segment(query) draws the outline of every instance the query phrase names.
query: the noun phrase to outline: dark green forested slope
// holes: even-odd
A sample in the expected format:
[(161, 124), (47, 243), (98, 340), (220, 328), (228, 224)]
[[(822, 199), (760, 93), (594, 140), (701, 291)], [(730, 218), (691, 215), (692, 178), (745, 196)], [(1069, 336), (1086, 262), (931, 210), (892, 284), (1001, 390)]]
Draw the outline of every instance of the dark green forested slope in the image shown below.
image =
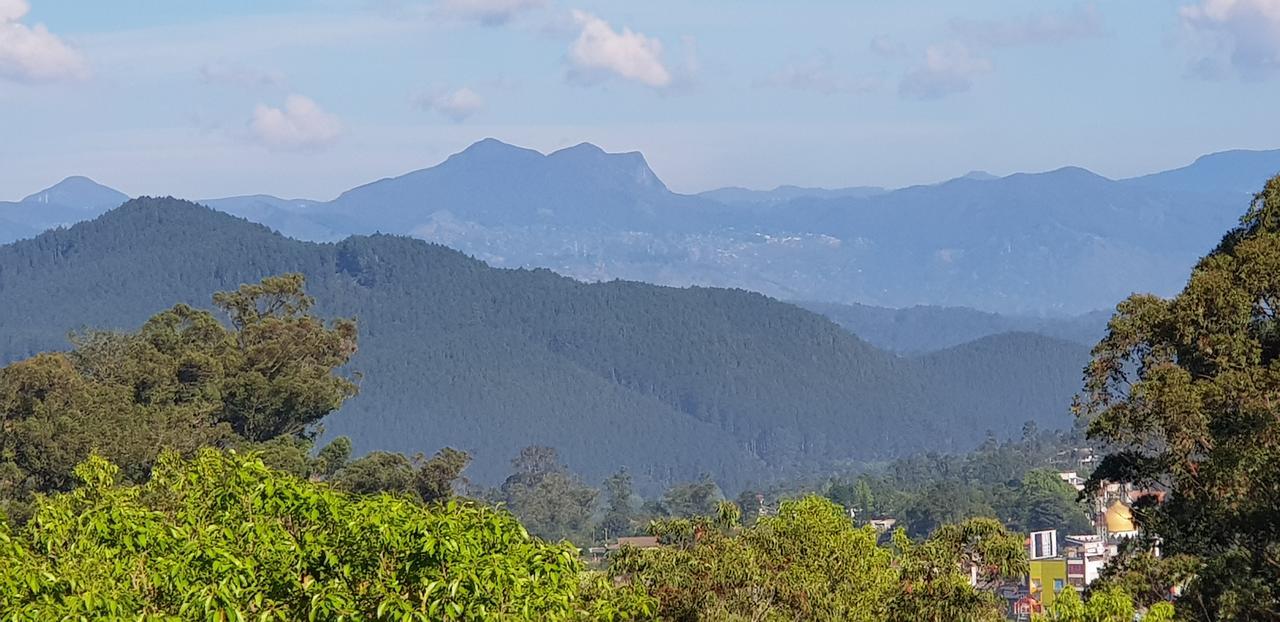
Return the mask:
[[(1044, 407), (1044, 396), (1072, 396), (1079, 388), (1079, 372), (1089, 357), (1089, 348), (1074, 342), (1031, 333), (1005, 333), (986, 337), (964, 344), (925, 355), (914, 360), (922, 366), (922, 373), (931, 380), (931, 390), (946, 397), (953, 416), (948, 418), (952, 425), (982, 427), (992, 430), (1002, 437), (1019, 435), (1023, 423), (1032, 417), (1011, 418), (1010, 413), (1035, 413)], [(1071, 418), (1065, 416), (1047, 421), (1055, 427), (1068, 427)], [(1068, 402), (1062, 402), (1058, 412), (1067, 413)], [(1073, 373), (1062, 374), (1065, 364)]]
[(817, 467), (834, 461), (880, 459), (920, 449), (960, 449), (975, 445), (987, 429), (1016, 431), (1027, 418), (1052, 427), (1067, 423), (1066, 407), (1086, 354), (1077, 346), (1026, 334), (1002, 337), (997, 347), (957, 348), (934, 357), (905, 360), (877, 350), (813, 313), (749, 292), (712, 289), (674, 289), (631, 283), (582, 284), (546, 271), (497, 270), (443, 247), (393, 236), (354, 237), (334, 245), (286, 240), (264, 228), (184, 201), (140, 198), (91, 222), (0, 248), (0, 355), (6, 361), (65, 345), (66, 330), (87, 326), (128, 329), (178, 300), (208, 307), (209, 294), (281, 272), (304, 272), (321, 314), (356, 317), (361, 347), (351, 366), (363, 375), (361, 394), (324, 423), (329, 432), (352, 435), (358, 450), (431, 451), (448, 444), (474, 453), (473, 477), (490, 481), (506, 473), (506, 461), (530, 443), (557, 447), (572, 467), (597, 481), (621, 465), (629, 467), (641, 483), (713, 473), (728, 487), (769, 474)]

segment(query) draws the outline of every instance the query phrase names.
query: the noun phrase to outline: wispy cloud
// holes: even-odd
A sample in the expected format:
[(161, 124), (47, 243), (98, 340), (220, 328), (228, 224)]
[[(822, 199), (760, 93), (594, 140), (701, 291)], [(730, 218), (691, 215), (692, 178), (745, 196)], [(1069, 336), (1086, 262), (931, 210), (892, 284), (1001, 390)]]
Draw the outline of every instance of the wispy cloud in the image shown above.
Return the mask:
[(930, 45), (926, 50), (923, 63), (907, 73), (899, 84), (899, 95), (905, 98), (923, 100), (932, 100), (967, 91), (971, 88), (975, 77), (989, 72), (993, 69), (990, 60), (973, 54), (964, 44), (953, 44)]
[(43, 24), (27, 25), (21, 21), (29, 13), (30, 7), (26, 0), (0, 0), (0, 77), (20, 82), (33, 83), (83, 78), (88, 75), (88, 67), (82, 55), (53, 34)]
[[(927, 47), (922, 61), (906, 72), (899, 84), (899, 96), (910, 99), (933, 100), (970, 90), (977, 77), (994, 71), (994, 63), (991, 58), (999, 48), (1014, 48), (1057, 45), (1103, 36), (1104, 30), (1103, 19), (1093, 4), (1080, 4), (1066, 10), (1033, 12), (1001, 19), (956, 18), (949, 21), (947, 40)], [(901, 50), (887, 42), (872, 41), (872, 50), (887, 56)]]
[(283, 150), (315, 150), (331, 144), (342, 134), (343, 126), (338, 117), (325, 111), (310, 98), (295, 94), (287, 97), (283, 106), (279, 108), (261, 104), (256, 107), (249, 128), (256, 139), (269, 148)]
[(505, 24), (520, 14), (546, 6), (545, 0), (441, 0), (439, 7), (440, 12), (446, 16), (473, 21), (489, 26), (496, 26)]
[(438, 26), (419, 20), (395, 20), (373, 14), (356, 13), (297, 12), (289, 13), (232, 16), (191, 23), (170, 24), (83, 34), (75, 40), (92, 59), (96, 70), (132, 75), (148, 74), (188, 73), (213, 59), (248, 59), (277, 53), (282, 50), (345, 48), (366, 41), (418, 37)]
[(1216, 79), (1228, 76), (1230, 66), (1246, 79), (1260, 79), (1275, 75), (1280, 66), (1280, 0), (1203, 0), (1197, 4), (1181, 7), (1178, 14), (1189, 46), (1197, 49), (1197, 57), (1192, 60), (1189, 73), (1203, 78)]
[(1059, 44), (1072, 41), (1097, 37), (1103, 35), (1103, 21), (1095, 6), (1090, 4), (1077, 6), (1065, 11), (1032, 13), (1000, 20), (975, 20), (964, 18), (953, 19), (950, 25), (952, 31), (968, 45), (984, 47), (1018, 47)]
[(285, 77), (281, 72), (261, 69), (241, 62), (221, 61), (203, 63), (198, 69), (201, 81), (207, 84), (226, 84), (250, 89), (261, 88), (277, 88), (285, 86), (286, 82)]
[(886, 35), (878, 35), (871, 40), (869, 44), (869, 49), (874, 53), (882, 57), (889, 58), (901, 58), (909, 54), (907, 47), (901, 42)]
[(852, 93), (856, 94), (874, 91), (880, 86), (880, 80), (873, 78), (844, 75), (837, 67), (834, 57), (828, 51), (821, 51), (815, 56), (790, 63), (770, 75), (756, 81), (756, 86), (767, 86), (819, 93), (825, 95)]
[(415, 102), (424, 109), (434, 111), (451, 119), (455, 122), (462, 122), (485, 107), (485, 102), (482, 96), (470, 88), (465, 86), (451, 91), (440, 91), (418, 97)]
[(572, 15), (580, 30), (577, 38), (570, 48), (568, 59), (571, 65), (570, 79), (581, 82), (595, 82), (611, 75), (656, 88), (668, 87), (672, 82), (672, 74), (663, 61), (663, 46), (660, 40), (649, 37), (625, 27), (617, 32), (608, 22), (587, 12), (574, 10)]

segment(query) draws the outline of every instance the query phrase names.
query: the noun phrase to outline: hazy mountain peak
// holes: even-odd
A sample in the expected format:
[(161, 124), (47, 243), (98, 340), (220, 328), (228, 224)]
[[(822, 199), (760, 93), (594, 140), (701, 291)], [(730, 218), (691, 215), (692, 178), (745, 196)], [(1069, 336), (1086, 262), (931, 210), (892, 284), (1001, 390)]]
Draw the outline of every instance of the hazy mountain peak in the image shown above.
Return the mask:
[(1045, 178), (1071, 183), (1094, 182), (1108, 182), (1112, 180), (1083, 167), (1075, 166), (1064, 166), (1059, 168), (1041, 172), (1029, 173), (1017, 173), (1001, 179), (1009, 180), (1020, 179)]
[(545, 157), (537, 151), (512, 145), (491, 137), (483, 139), (472, 144), (462, 151), (450, 156), (446, 162), (487, 160), (525, 158), (531, 159)]
[(86, 209), (105, 209), (114, 207), (128, 200), (128, 196), (118, 191), (98, 183), (84, 176), (70, 176), (52, 186), (24, 198), (22, 202), (49, 204)]
[(611, 153), (590, 142), (584, 142), (576, 145), (558, 150), (548, 154), (547, 159), (566, 160), (587, 163), (606, 161), (626, 163), (628, 165), (641, 165), (648, 169), (648, 164), (641, 152), (637, 151)]
[(328, 228), (360, 233), (380, 231), (415, 232), (431, 221), (434, 213), (447, 210), (460, 221), (486, 226), (548, 225), (634, 229), (671, 226), (677, 212), (683, 217), (689, 198), (671, 193), (651, 169), (640, 152), (608, 153), (592, 143), (582, 143), (547, 155), (490, 138), (477, 142), (436, 166), (369, 183), (345, 192), (320, 210)]
[(1280, 172), (1280, 150), (1251, 150), (1237, 149), (1202, 155), (1189, 165), (1171, 170), (1133, 178), (1125, 181), (1148, 186), (1159, 186), (1171, 189), (1201, 193), (1222, 192), (1242, 194), (1251, 194), (1259, 190), (1263, 181)]
[(1088, 169), (1077, 166), (1064, 166), (1044, 173), (1048, 175), (1085, 177), (1102, 178), (1106, 178)]
[(999, 179), (999, 177), (983, 170), (972, 170), (962, 176), (964, 178), (974, 180), (985, 181)]
[(1219, 162), (1235, 162), (1244, 159), (1272, 157), (1280, 157), (1280, 149), (1272, 150), (1231, 149), (1207, 154), (1197, 157), (1192, 164), (1205, 164)]
[(550, 153), (549, 157), (564, 155), (581, 154), (606, 155), (606, 153), (601, 147), (589, 142), (583, 142), (573, 146), (564, 148)]

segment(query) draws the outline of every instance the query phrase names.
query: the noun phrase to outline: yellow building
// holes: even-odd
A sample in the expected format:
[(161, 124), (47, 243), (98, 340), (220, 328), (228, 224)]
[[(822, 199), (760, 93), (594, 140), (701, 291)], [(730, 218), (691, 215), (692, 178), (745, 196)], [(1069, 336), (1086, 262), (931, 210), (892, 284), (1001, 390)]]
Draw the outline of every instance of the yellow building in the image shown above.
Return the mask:
[(1065, 589), (1070, 589), (1067, 581), (1068, 575), (1066, 559), (1041, 559), (1029, 561), (1028, 587), (1031, 595), (1045, 607), (1052, 606), (1058, 593)]

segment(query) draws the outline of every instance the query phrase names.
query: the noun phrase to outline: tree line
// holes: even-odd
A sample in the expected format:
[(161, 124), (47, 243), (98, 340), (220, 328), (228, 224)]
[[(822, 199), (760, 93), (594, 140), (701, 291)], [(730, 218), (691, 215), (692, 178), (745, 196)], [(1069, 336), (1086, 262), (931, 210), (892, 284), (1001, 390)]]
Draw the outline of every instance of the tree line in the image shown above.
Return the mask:
[[(448, 447), (429, 457), (375, 452), (353, 459), (351, 441), (341, 436), (315, 449), (319, 421), (358, 391), (355, 379), (341, 373), (358, 345), (354, 322), (315, 317), (302, 277), (291, 273), (213, 295), (226, 320), (182, 304), (156, 315), (135, 332), (88, 331), (76, 335), (70, 352), (41, 354), (0, 369), (0, 474), (0, 610), (7, 619), (449, 619), (673, 620), (751, 617), (755, 619), (994, 619), (999, 610), (992, 596), (967, 585), (967, 568), (1012, 577), (1025, 565), (1019, 536), (983, 518), (938, 530), (927, 539), (912, 542), (903, 531), (889, 543), (850, 520), (842, 507), (815, 495), (783, 502), (775, 515), (748, 522), (710, 478), (673, 486), (659, 498), (644, 503), (635, 493), (624, 470), (605, 481), (603, 498), (563, 464), (553, 448), (529, 446), (512, 461), (512, 475), (495, 488), (470, 487), (463, 474), (470, 456)], [(655, 534), (664, 545), (655, 550), (621, 550), (604, 569), (588, 570), (571, 540), (589, 542), (601, 532)]]

